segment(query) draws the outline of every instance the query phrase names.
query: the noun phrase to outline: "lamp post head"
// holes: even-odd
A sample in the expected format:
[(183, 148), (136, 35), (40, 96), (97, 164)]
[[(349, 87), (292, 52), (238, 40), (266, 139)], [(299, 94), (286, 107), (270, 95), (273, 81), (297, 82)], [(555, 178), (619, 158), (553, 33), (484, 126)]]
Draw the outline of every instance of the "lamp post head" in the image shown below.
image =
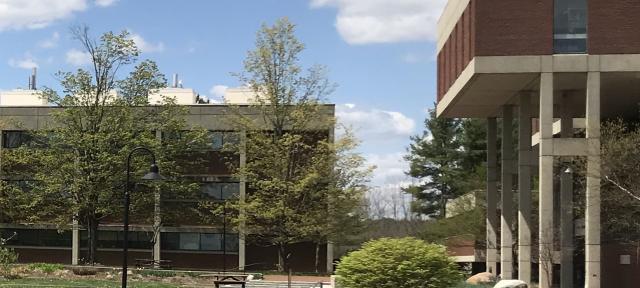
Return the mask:
[(159, 173), (159, 169), (156, 163), (152, 163), (150, 167), (150, 172), (143, 176), (142, 179), (145, 180), (164, 180), (165, 178), (161, 175)]

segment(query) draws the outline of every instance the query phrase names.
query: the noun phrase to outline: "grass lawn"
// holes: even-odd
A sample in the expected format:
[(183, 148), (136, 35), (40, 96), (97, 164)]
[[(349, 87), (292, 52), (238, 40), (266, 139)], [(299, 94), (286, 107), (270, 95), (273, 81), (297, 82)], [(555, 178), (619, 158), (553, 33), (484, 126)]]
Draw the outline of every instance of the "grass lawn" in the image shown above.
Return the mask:
[[(23, 288), (36, 287), (61, 287), (78, 288), (82, 287), (93, 288), (93, 287), (100, 288), (111, 288), (120, 287), (120, 281), (90, 280), (69, 280), (47, 279), (19, 279), (17, 280), (0, 280), (0, 287), (19, 287)], [(176, 288), (180, 286), (155, 282), (144, 282), (128, 281), (128, 287), (137, 288)]]

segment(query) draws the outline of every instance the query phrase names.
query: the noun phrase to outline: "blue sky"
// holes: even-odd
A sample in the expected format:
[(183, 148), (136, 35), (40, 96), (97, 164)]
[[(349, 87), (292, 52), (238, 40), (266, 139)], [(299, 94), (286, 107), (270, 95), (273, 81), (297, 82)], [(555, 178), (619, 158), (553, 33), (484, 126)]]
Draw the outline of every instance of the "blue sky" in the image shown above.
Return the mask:
[(178, 1), (152, 0), (0, 0), (0, 91), (26, 86), (30, 68), (38, 66), (38, 86), (56, 87), (54, 72), (74, 70), (85, 62), (80, 46), (69, 35), (69, 26), (86, 23), (96, 36), (103, 32), (129, 30), (142, 52), (142, 58), (154, 59), (168, 79), (172, 73), (179, 73), (185, 87), (195, 88), (202, 95), (218, 100), (224, 88), (240, 85), (231, 72), (240, 72), (246, 52), (253, 47), (255, 34), (262, 23), (270, 24), (284, 15), (297, 25), (297, 35), (307, 46), (301, 58), (304, 65), (322, 64), (328, 66), (330, 79), (339, 86), (328, 100), (337, 105), (337, 113), (343, 123), (353, 128), (363, 143), (360, 150), (371, 163), (378, 166), (373, 183), (377, 185), (392, 185), (407, 179), (402, 175), (407, 166), (401, 159), (409, 142), (409, 136), (421, 132), (426, 111), (435, 102), (435, 26), (437, 18), (446, 0), (185, 0)]

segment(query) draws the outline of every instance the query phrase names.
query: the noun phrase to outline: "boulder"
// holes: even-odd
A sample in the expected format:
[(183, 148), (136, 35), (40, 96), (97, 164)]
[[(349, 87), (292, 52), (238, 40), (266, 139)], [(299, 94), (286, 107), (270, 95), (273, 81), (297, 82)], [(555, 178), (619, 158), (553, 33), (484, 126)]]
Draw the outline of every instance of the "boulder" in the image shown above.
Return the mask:
[(495, 288), (528, 288), (528, 286), (526, 282), (519, 280), (501, 280), (501, 281), (497, 283), (494, 287)]
[(466, 280), (466, 283), (474, 285), (495, 283), (497, 279), (496, 280), (496, 276), (489, 272), (481, 272), (483, 273), (479, 273), (472, 276)]

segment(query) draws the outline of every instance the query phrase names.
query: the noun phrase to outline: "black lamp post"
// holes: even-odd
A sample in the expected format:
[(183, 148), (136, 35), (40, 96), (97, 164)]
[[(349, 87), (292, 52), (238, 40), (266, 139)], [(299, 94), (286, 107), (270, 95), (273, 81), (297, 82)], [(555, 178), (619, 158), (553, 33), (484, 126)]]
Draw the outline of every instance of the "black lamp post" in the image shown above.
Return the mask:
[(150, 150), (144, 147), (139, 147), (132, 149), (127, 158), (126, 169), (126, 182), (124, 188), (124, 211), (123, 224), (124, 228), (123, 243), (123, 255), (122, 278), (122, 288), (127, 288), (128, 249), (128, 241), (129, 219), (130, 193), (130, 164), (133, 154), (139, 151), (145, 152), (152, 156), (152, 163), (150, 167), (150, 172), (142, 177), (143, 180), (160, 180), (164, 179), (159, 173), (159, 169), (157, 165), (154, 153)]

